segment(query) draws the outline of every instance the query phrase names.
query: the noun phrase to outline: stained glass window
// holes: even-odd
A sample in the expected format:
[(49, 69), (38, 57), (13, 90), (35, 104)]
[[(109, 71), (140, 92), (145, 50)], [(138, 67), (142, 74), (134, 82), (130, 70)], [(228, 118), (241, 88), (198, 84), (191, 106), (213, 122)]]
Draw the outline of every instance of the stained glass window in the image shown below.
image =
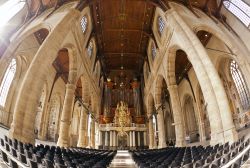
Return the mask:
[(16, 61), (17, 60), (13, 59), (12, 60), (8, 67), (6, 71), (3, 79), (0, 86), (0, 106), (3, 106), (4, 107), (7, 97), (12, 81), (13, 81), (16, 70)]
[(250, 6), (248, 4), (241, 0), (224, 0), (223, 3), (226, 9), (227, 9), (239, 19), (246, 27), (250, 28)]
[(83, 33), (86, 31), (87, 27), (87, 20), (86, 16), (83, 16), (82, 20), (81, 18), (81, 25)]
[(156, 56), (156, 47), (154, 41), (151, 46), (152, 58), (154, 60)]
[(9, 0), (4, 3), (4, 4), (0, 6), (0, 21), (1, 19), (0, 28), (1, 28), (7, 24), (10, 19), (18, 13), (24, 6), (26, 1), (24, 0)]
[(93, 42), (91, 40), (90, 42), (87, 49), (88, 55), (90, 58), (92, 56), (93, 50)]
[(249, 91), (247, 87), (246, 83), (244, 79), (237, 63), (233, 60), (232, 60), (230, 64), (230, 71), (235, 85), (240, 99), (241, 104), (244, 110), (248, 109), (250, 106), (250, 98)]
[(162, 17), (160, 15), (158, 18), (158, 30), (161, 35), (163, 31), (165, 26), (165, 23)]

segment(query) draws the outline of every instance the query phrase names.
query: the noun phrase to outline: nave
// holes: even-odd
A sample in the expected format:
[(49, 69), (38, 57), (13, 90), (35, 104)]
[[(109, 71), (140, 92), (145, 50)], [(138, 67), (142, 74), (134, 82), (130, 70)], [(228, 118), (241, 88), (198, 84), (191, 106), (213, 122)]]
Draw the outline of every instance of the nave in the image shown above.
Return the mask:
[(250, 99), (250, 0), (4, 0), (0, 2), (0, 123), (6, 130), (0, 130), (3, 134), (0, 146), (3, 166), (16, 167), (129, 167), (144, 168), (167, 167), (247, 167), (249, 155)]

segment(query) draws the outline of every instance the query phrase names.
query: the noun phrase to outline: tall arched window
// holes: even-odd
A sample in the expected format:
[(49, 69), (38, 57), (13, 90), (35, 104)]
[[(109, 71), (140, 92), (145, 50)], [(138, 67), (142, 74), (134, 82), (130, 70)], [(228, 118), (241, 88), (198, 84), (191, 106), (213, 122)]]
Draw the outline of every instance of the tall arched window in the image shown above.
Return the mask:
[(0, 106), (3, 106), (4, 107), (7, 97), (11, 84), (14, 78), (14, 76), (16, 72), (16, 60), (14, 59), (12, 59), (11, 62), (8, 67), (6, 71), (3, 79), (0, 86)]
[(241, 104), (244, 110), (248, 109), (250, 106), (250, 98), (249, 91), (246, 85), (246, 83), (244, 79), (237, 63), (233, 60), (232, 60), (230, 64), (230, 71), (234, 82), (240, 99)]
[(162, 17), (160, 15), (158, 18), (158, 30), (160, 34), (161, 35), (164, 29), (165, 25), (165, 23)]
[(224, 0), (223, 3), (226, 9), (227, 9), (239, 19), (246, 27), (250, 28), (250, 6), (242, 0)]
[(26, 2), (27, 1), (21, 0), (8, 0), (8, 1), (4, 3), (4, 4), (0, 6), (0, 19), (1, 21), (0, 28), (2, 27), (14, 16), (23, 8)]
[(86, 16), (83, 16), (81, 20), (81, 24), (82, 32), (84, 33), (86, 31), (87, 27), (87, 20)]
[(91, 40), (90, 42), (87, 49), (88, 55), (90, 58), (92, 56), (93, 50), (93, 42)]
[(152, 42), (151, 49), (152, 59), (154, 60), (156, 56), (156, 47), (154, 42)]

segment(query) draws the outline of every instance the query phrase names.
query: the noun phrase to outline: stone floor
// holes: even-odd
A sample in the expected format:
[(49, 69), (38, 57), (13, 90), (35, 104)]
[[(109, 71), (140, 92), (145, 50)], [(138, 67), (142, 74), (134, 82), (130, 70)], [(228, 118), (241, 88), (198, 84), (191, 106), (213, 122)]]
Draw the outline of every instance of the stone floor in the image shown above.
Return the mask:
[(109, 168), (136, 168), (136, 165), (131, 156), (129, 152), (127, 151), (129, 150), (118, 150), (116, 155), (113, 160)]

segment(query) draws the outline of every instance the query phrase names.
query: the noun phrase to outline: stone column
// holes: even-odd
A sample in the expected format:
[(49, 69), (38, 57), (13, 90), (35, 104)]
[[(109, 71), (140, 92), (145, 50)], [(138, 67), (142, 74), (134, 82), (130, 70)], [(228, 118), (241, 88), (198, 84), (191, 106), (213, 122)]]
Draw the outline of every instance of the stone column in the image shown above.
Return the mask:
[(201, 121), (199, 125), (199, 129), (200, 139), (201, 142), (205, 142), (206, 140), (205, 129), (205, 125), (204, 121)]
[(149, 118), (149, 125), (148, 123), (149, 128), (148, 133), (149, 131), (149, 147), (150, 149), (154, 148), (154, 136), (153, 123), (152, 118)]
[(113, 131), (110, 131), (110, 147), (114, 146), (113, 145)]
[(81, 111), (80, 122), (79, 131), (79, 135), (77, 147), (85, 147), (86, 145), (85, 139), (88, 137), (86, 137), (87, 133), (86, 135), (87, 131), (87, 125), (86, 120), (88, 116), (87, 113), (87, 109), (86, 109), (83, 107)]
[(48, 103), (49, 105), (47, 98), (46, 99), (44, 105), (43, 112), (41, 120), (41, 124), (39, 132), (38, 137), (40, 140), (46, 140), (47, 130), (48, 126), (49, 122), (48, 124), (49, 116), (49, 107)]
[(127, 146), (130, 147), (130, 131), (128, 134), (127, 142)]
[(143, 138), (144, 142), (143, 146), (147, 146), (147, 142), (146, 131), (144, 131), (143, 134)]
[(133, 144), (132, 146), (135, 147), (136, 146), (135, 141), (135, 131), (133, 131), (132, 133), (133, 141), (132, 145)]
[(162, 148), (166, 147), (165, 131), (164, 121), (162, 108), (161, 105), (162, 104), (157, 104), (156, 106), (155, 104), (158, 113), (157, 116), (158, 133), (159, 142), (158, 147), (158, 148)]
[(140, 131), (137, 132), (138, 136), (138, 146), (141, 146), (140, 139)]
[(129, 133), (130, 140), (130, 144), (129, 142), (130, 146), (131, 148), (133, 145), (133, 140), (132, 135), (133, 137), (132, 132), (131, 130)]
[(69, 82), (66, 86), (66, 90), (64, 102), (63, 108), (61, 116), (60, 125), (59, 139), (58, 140), (57, 145), (61, 147), (68, 147), (69, 145), (69, 141), (68, 143), (69, 137), (69, 130), (71, 122), (71, 119), (74, 102), (74, 95), (76, 86), (73, 84), (69, 84)]
[(91, 124), (91, 136), (90, 134), (91, 138), (91, 147), (94, 148), (95, 148), (95, 123), (94, 119), (92, 119)]
[(99, 131), (99, 146), (102, 146), (103, 145), (102, 138), (102, 131)]
[(113, 131), (113, 146), (116, 146), (116, 131)]
[(105, 131), (105, 145), (107, 148), (108, 144), (108, 133), (109, 132)]
[(177, 89), (177, 85), (172, 85), (168, 87), (169, 92), (171, 99), (172, 108), (175, 128), (176, 138), (176, 147), (180, 147), (184, 146), (185, 142), (184, 136), (184, 132), (183, 123), (181, 115), (181, 105), (179, 99), (178, 91)]

